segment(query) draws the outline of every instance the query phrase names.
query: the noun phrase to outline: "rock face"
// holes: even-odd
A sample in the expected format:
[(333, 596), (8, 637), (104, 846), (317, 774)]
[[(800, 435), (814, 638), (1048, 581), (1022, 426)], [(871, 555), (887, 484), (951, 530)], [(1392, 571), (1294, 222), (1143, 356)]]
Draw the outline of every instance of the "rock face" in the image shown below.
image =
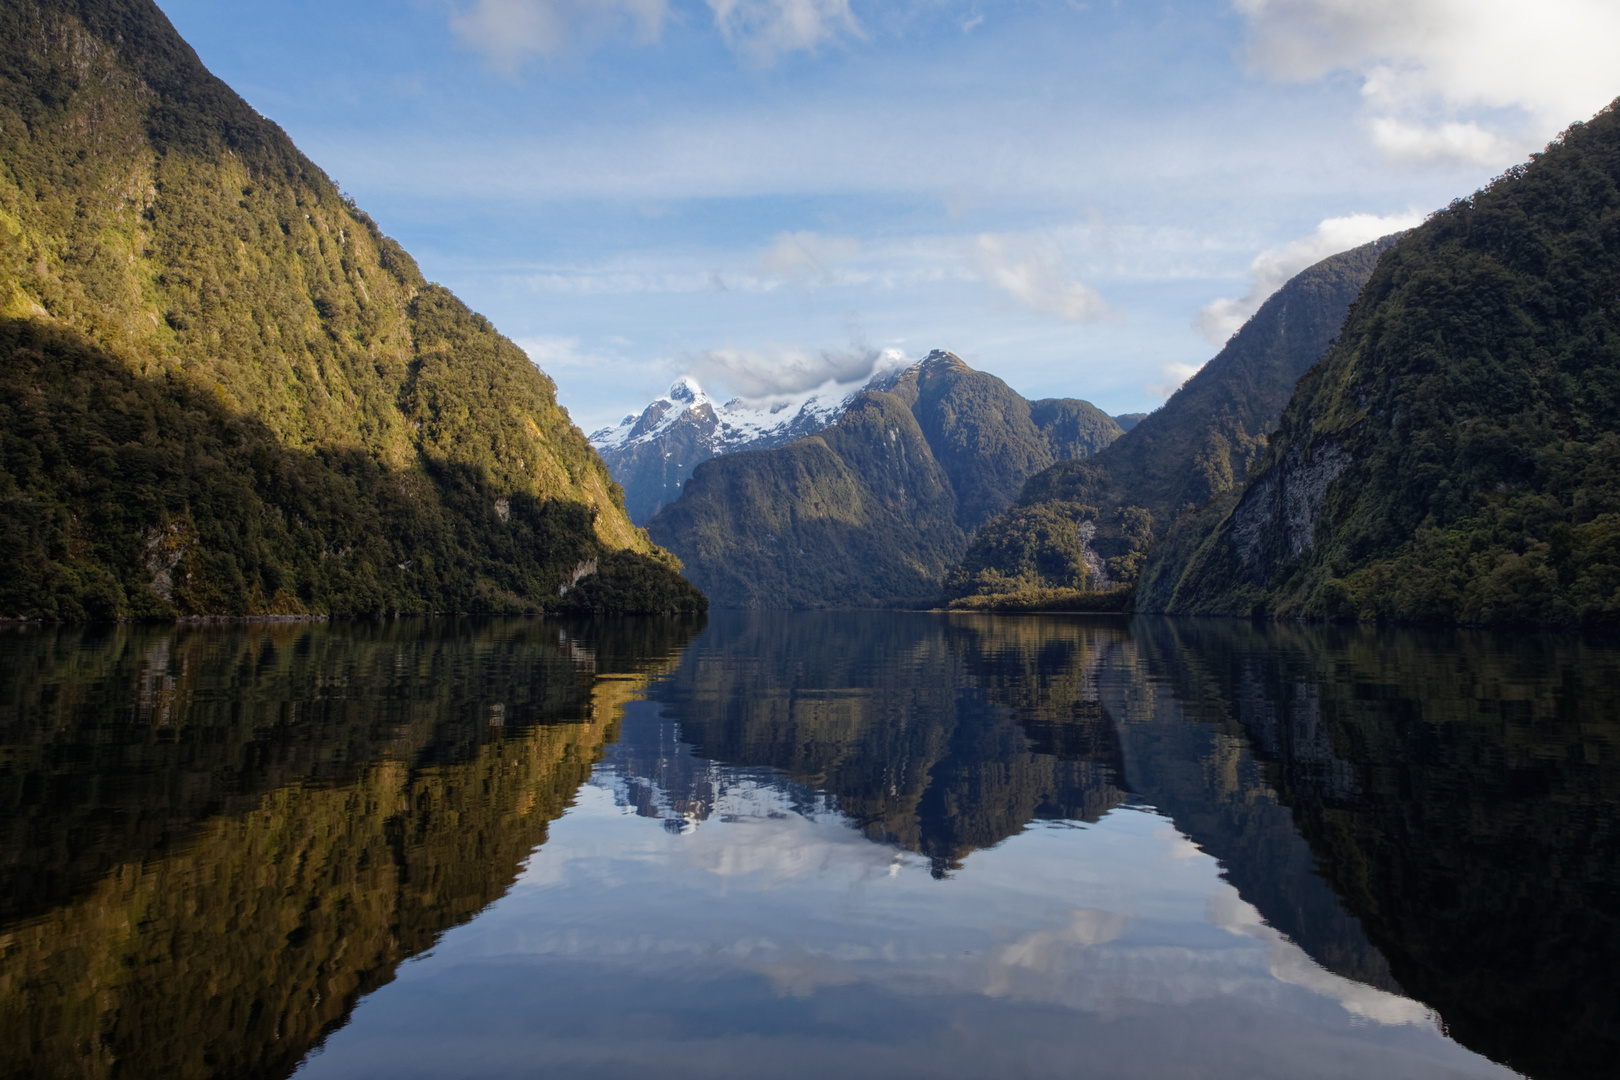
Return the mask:
[[(41, 0), (0, 5), (0, 616), (69, 620), (221, 615), (538, 610), (625, 603), (632, 610), (694, 609), (703, 601), (627, 516), (607, 469), (556, 403), (553, 383), (514, 345), (442, 287), (426, 282), (411, 258), (267, 120), (207, 71), (151, 0)], [(559, 597), (575, 567), (595, 558), (599, 570)]]
[(648, 523), (649, 535), (684, 559), (689, 577), (723, 607), (758, 608), (932, 605), (945, 570), (960, 557), (971, 532), (1007, 506), (1026, 479), (1064, 454), (1093, 453), (1119, 435), (1117, 423), (1088, 403), (1065, 399), (1030, 403), (992, 375), (974, 370), (950, 353), (936, 350), (918, 364), (854, 398), (837, 421), (815, 435), (771, 449), (719, 456), (698, 466), (681, 497)]
[[(1299, 378), (1320, 358), (1383, 252), (1395, 241), (1393, 236), (1331, 257), (1301, 272), (1272, 296), (1219, 353), (1154, 413), (1133, 419), (1125, 434), (1093, 457), (1074, 456), (1032, 477), (1014, 506), (985, 526), (947, 580), (947, 595), (954, 599), (1067, 589), (1093, 590), (1134, 581), (1151, 542), (1176, 543), (1176, 523), (1197, 508), (1232, 497), (1262, 453)], [(1152, 582), (1144, 579), (1137, 603), (1154, 594)]]
[(1610, 624), (1620, 621), (1620, 319), (1615, 298), (1620, 272), (1620, 118), (1611, 107), (1472, 196), (1437, 213), (1384, 256), (1333, 347), (1299, 385), (1272, 445), (1239, 499), (1202, 519), (1181, 544), (1155, 554), (1153, 603), (1170, 611), (1475, 623)]

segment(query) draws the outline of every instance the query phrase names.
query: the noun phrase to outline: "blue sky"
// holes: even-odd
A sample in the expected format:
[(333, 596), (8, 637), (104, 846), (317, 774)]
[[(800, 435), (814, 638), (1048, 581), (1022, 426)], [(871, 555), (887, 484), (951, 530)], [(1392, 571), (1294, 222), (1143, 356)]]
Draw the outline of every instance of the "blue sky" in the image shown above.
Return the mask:
[(1281, 280), (1316, 259), (1408, 223), (1480, 185), (1619, 93), (1620, 0), (1221, 0), (1151, 3), (792, 0), (270, 0), (158, 0), (209, 68), (280, 125), (438, 279), (531, 352), (585, 430), (619, 419), (689, 372), (717, 395), (795, 389), (894, 347), (913, 357), (946, 347), (1030, 396), (1080, 396), (1116, 413), (1154, 408)]

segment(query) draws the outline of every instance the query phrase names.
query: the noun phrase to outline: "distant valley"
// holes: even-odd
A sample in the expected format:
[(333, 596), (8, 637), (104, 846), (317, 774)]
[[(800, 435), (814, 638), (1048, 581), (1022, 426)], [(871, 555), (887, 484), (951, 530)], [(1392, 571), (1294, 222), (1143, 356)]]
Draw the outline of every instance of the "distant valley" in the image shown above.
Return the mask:
[(1093, 454), (1122, 434), (1116, 421), (1087, 402), (1069, 398), (1028, 402), (994, 375), (974, 370), (952, 354), (937, 350), (920, 362), (852, 397), (835, 421), (816, 434), (772, 448), (711, 458), (696, 469), (679, 499), (664, 508), (647, 524), (650, 537), (682, 558), (688, 577), (722, 607), (788, 607), (931, 606), (944, 573), (960, 558), (973, 531), (1007, 506), (1027, 478), (1056, 462)]
[(863, 382), (716, 403), (692, 379), (587, 440), (557, 403), (554, 383), (486, 320), (436, 283), (274, 125), (208, 72), (154, 4), (43, 2), (0, 10), (0, 618), (56, 621), (468, 612), (702, 612), (709, 602), (736, 608), (942, 607), (988, 611), (1103, 610), (1441, 623), (1605, 626), (1620, 624), (1620, 124), (1612, 106), (1412, 231), (1331, 256), (1291, 278), (1156, 412), (1112, 417), (1080, 397), (1032, 400), (942, 349), (913, 364), (887, 353)]
[[(718, 404), (690, 376), (677, 380), (666, 394), (614, 426), (595, 431), (589, 438), (625, 491), (625, 504), (635, 524), (643, 525), (678, 496), (697, 466), (710, 458), (741, 451), (770, 449), (817, 433), (836, 422), (863, 392), (893, 390), (910, 365), (893, 349), (880, 357), (872, 377), (854, 388), (833, 384), (806, 392), (755, 399), (734, 398)], [(1029, 403), (1038, 417), (1050, 413), (1054, 422), (1067, 399), (1048, 399)], [(1095, 450), (1089, 425), (1086, 434), (1075, 434), (1081, 454)], [(1113, 418), (1123, 432), (1147, 414), (1131, 414)], [(1069, 445), (1060, 439), (1054, 446), (1061, 450)]]

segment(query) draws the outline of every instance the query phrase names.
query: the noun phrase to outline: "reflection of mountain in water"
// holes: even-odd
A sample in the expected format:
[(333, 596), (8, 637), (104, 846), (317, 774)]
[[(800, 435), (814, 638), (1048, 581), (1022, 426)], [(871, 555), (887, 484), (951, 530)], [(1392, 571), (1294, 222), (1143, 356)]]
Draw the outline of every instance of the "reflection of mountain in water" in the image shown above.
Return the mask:
[[(138, 628), (0, 634), (0, 1047), (0, 1076), (282, 1076), (400, 963), (499, 896), (605, 752), (603, 782), (636, 811), (681, 831), (729, 807), (752, 805), (815, 817), (838, 811), (872, 839), (925, 854), (938, 876), (1040, 819), (1096, 820), (1128, 799), (1153, 807), (1213, 857), (1244, 900), (1326, 969), (1383, 988), (1400, 988), (1435, 1008), (1461, 1042), (1542, 1080), (1606, 1075), (1620, 1043), (1620, 991), (1609, 976), (1620, 953), (1620, 650), (1564, 638), (1261, 626), (1240, 622), (830, 613), (724, 613), (667, 669), (693, 629), (659, 619), (576, 627), (536, 620), (253, 627), (199, 632)], [(786, 799), (728, 798), (763, 784)]]
[(677, 671), (651, 691), (663, 714), (626, 733), (612, 757), (621, 780), (626, 801), (693, 821), (706, 817), (727, 777), (769, 778), (810, 809), (820, 791), (873, 840), (896, 843), (925, 855), (943, 876), (972, 850), (994, 845), (1037, 819), (1095, 820), (1123, 800), (1111, 730), (1094, 701), (1082, 702), (1087, 666), (1120, 627), (1054, 619), (1031, 633), (1028, 650), (1001, 633), (992, 619), (946, 623), (932, 616), (876, 613), (725, 614), (688, 651)]
[(1620, 652), (1613, 643), (1547, 635), (1252, 626), (1237, 621), (1143, 621), (1132, 627), (1150, 673), (1195, 707), (1219, 713), (1257, 749), (1263, 774), (1290, 808), (1325, 877), (1360, 921), (1405, 990), (1436, 1008), (1457, 1040), (1539, 1080), (1611, 1076), (1620, 1048), (1620, 840)]
[(1223, 875), (1263, 917), (1329, 971), (1387, 990), (1400, 990), (1381, 954), (1371, 946), (1360, 924), (1316, 870), (1316, 856), (1295, 827), (1291, 813), (1272, 788), (1238, 719), (1269, 711), (1298, 691), (1227, 678), (1228, 672), (1213, 668), (1199, 651), (1168, 648), (1159, 636), (1163, 621), (1133, 620), (1129, 645), (1110, 659), (1100, 679), (1102, 701), (1116, 725), (1133, 793), (1172, 819), (1176, 827), (1221, 863)]
[(200, 632), (135, 628), (19, 634), (2, 644), (5, 917), (0, 926), (0, 1076), (284, 1077), (326, 1032), (341, 1024), (360, 995), (390, 980), (397, 965), (498, 897), (587, 776), (625, 703), (692, 630), (669, 620), (561, 629), (556, 621), (503, 620), (482, 626), (441, 622), (249, 628)]

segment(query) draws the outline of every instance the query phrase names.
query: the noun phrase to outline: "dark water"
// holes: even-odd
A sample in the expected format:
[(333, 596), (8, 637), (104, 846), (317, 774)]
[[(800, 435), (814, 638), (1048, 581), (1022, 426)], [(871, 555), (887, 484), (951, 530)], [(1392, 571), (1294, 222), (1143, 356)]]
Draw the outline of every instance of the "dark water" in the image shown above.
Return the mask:
[(1620, 1045), (1620, 644), (1547, 635), (1256, 626), (1241, 622), (831, 613), (573, 624), (538, 620), (20, 631), (0, 634), (0, 1077), (1028, 1076), (1102, 1077), (1612, 1077)]

